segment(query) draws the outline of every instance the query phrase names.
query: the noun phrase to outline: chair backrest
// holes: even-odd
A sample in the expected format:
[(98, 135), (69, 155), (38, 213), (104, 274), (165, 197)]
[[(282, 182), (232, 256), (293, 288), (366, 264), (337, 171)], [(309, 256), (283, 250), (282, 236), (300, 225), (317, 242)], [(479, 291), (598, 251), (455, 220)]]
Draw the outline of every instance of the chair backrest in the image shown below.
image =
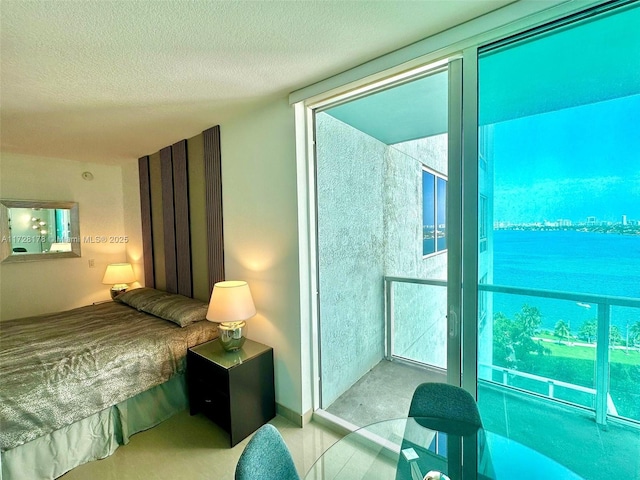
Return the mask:
[(441, 431), (458, 435), (468, 435), (474, 433), (483, 426), (476, 402), (472, 395), (464, 389), (453, 385), (442, 383), (423, 383), (415, 389), (409, 409), (408, 417), (424, 417), (429, 419), (418, 422), (424, 426)]
[(239, 459), (235, 472), (235, 480), (300, 480), (291, 455), (282, 437), (276, 428), (270, 424), (264, 424), (249, 441)]

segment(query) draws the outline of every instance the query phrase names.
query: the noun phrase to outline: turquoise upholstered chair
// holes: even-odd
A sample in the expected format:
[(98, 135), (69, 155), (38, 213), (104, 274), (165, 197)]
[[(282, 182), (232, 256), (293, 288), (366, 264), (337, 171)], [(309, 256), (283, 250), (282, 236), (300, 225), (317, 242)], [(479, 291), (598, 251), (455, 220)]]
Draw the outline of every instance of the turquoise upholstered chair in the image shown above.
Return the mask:
[[(423, 383), (415, 389), (409, 409), (408, 417), (413, 418), (418, 425), (438, 432), (430, 444), (422, 443), (423, 438), (414, 427), (414, 423), (407, 423), (401, 448), (402, 452), (412, 449), (420, 454), (418, 459), (410, 459), (400, 455), (396, 471), (396, 480), (411, 480), (415, 478), (423, 478), (424, 474), (431, 470), (447, 472), (451, 478), (463, 478), (462, 465), (458, 462), (449, 462), (453, 458), (462, 458), (462, 442), (472, 441), (475, 449), (476, 434), (482, 431), (482, 423), (477, 404), (471, 394), (459, 387), (443, 383)], [(482, 473), (493, 470), (491, 466), (484, 466), (490, 459), (488, 453), (482, 455), (483, 462)], [(476, 469), (475, 461), (469, 464), (475, 475)], [(488, 478), (479, 474), (478, 478)]]
[(291, 455), (282, 437), (276, 428), (270, 424), (264, 424), (254, 435), (248, 443), (240, 457), (235, 472), (235, 480), (300, 480)]
[[(456, 435), (468, 435), (476, 432), (483, 427), (477, 404), (472, 395), (460, 387), (443, 383), (423, 383), (415, 389), (409, 409), (409, 417), (429, 417), (427, 427)], [(421, 419), (419, 423), (427, 423)]]

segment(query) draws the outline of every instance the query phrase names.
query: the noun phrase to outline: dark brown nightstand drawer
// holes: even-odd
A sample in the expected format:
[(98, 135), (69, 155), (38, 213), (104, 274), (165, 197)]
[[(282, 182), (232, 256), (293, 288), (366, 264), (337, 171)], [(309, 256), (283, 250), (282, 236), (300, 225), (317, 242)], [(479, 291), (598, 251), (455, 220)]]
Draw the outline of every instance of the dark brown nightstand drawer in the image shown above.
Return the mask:
[(197, 378), (193, 380), (195, 389), (198, 393), (198, 397), (202, 402), (209, 403), (215, 402), (217, 398), (223, 397), (226, 399), (225, 403), (228, 404), (229, 393), (225, 383), (212, 383), (205, 379)]
[(212, 391), (210, 396), (205, 393), (201, 398), (196, 400), (199, 405), (199, 411), (211, 419), (226, 431), (229, 432), (231, 426), (230, 424), (231, 418), (228, 413), (230, 409), (230, 404), (229, 397), (219, 391)]
[(232, 447), (275, 416), (275, 398), (273, 356), (273, 349), (264, 345), (247, 340), (243, 348), (235, 352), (224, 352), (216, 340), (188, 349), (187, 356), (187, 374), (190, 408), (191, 414), (202, 413), (208, 417), (229, 433)]

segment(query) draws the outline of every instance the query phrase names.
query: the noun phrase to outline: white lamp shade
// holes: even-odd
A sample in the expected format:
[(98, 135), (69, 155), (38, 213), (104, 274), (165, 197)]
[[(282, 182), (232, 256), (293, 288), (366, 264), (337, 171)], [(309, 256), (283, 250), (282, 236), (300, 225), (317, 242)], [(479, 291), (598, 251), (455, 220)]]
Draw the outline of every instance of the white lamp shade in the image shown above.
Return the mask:
[(215, 284), (212, 293), (206, 317), (207, 320), (215, 322), (232, 322), (243, 321), (255, 315), (256, 310), (248, 284), (244, 281), (223, 281)]
[(128, 284), (136, 281), (132, 266), (128, 263), (117, 263), (108, 265), (101, 283), (114, 285), (117, 284)]

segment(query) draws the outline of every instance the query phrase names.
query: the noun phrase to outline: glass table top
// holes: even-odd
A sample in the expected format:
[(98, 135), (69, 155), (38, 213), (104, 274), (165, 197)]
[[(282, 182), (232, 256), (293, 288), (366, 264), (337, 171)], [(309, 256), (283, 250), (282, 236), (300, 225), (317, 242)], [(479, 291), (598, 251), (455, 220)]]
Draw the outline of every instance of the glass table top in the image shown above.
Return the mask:
[(510, 480), (516, 478), (561, 478), (565, 480), (581, 480), (578, 476), (553, 460), (523, 445), (482, 429), (475, 432), (457, 435), (433, 428), (433, 419), (421, 418), (400, 418), (376, 423), (359, 429), (345, 436), (326, 451), (305, 475), (305, 480), (422, 480), (428, 477), (438, 479), (437, 473), (444, 473), (452, 480), (478, 479), (483, 480)]

